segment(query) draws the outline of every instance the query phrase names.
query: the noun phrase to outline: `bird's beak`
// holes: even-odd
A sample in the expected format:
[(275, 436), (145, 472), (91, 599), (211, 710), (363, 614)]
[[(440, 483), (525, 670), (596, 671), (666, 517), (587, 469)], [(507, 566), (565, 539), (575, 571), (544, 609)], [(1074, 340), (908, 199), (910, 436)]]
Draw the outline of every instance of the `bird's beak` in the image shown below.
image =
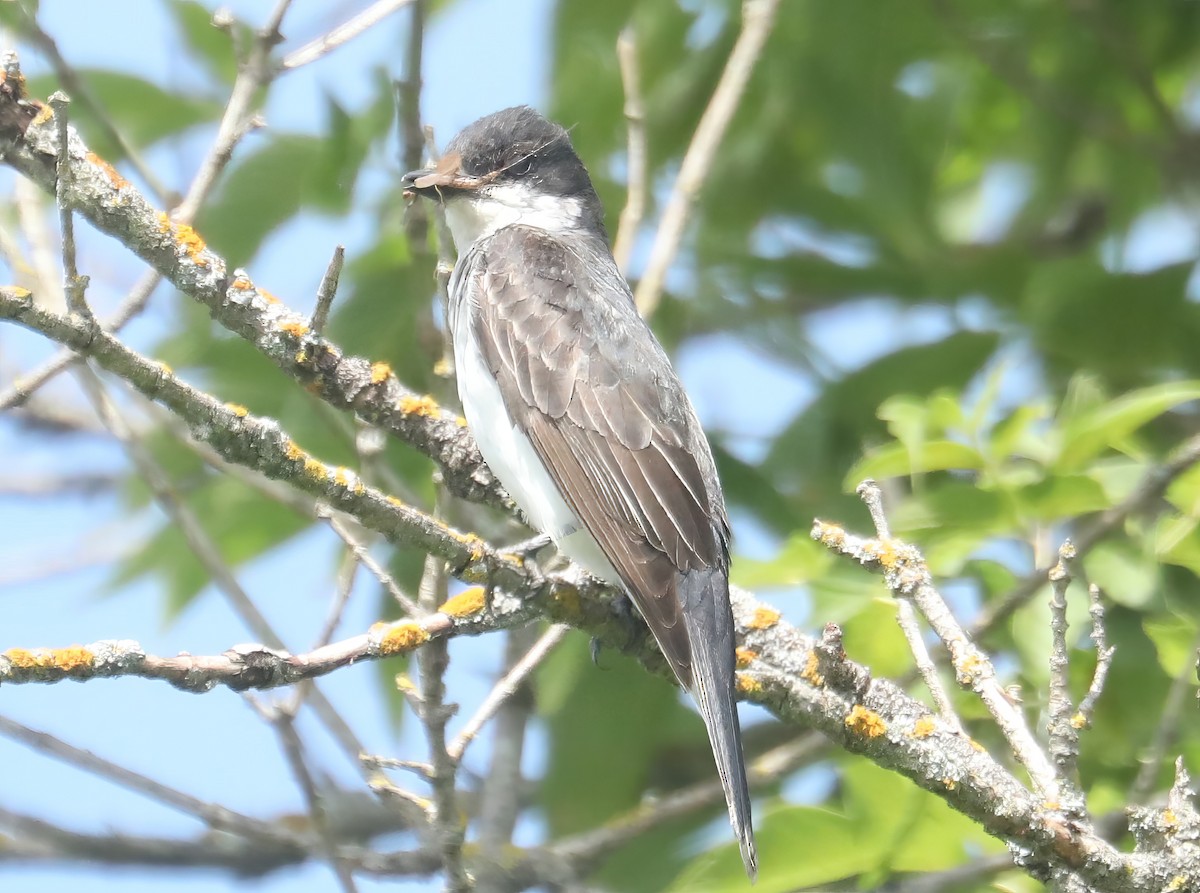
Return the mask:
[(467, 175), (462, 171), (460, 155), (449, 154), (442, 157), (434, 168), (409, 172), (402, 177), (405, 197), (423, 196), (429, 198), (445, 197), (446, 193), (477, 190), (483, 183), (485, 179)]

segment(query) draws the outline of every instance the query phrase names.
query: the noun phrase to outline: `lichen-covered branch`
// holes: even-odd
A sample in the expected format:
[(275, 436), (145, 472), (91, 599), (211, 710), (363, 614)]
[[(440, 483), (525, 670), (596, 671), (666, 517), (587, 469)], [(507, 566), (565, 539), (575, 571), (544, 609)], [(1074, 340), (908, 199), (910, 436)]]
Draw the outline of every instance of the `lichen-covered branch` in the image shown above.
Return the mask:
[[(87, 147), (73, 129), (68, 129), (68, 151), (62, 155), (70, 177), (63, 196), (74, 210), (102, 232), (111, 235), (185, 294), (205, 305), (218, 323), (249, 341), (287, 373), (334, 406), (353, 411), (367, 423), (389, 431), (441, 464), (445, 483), (452, 493), (471, 500), (506, 505), (504, 493), (480, 458), (472, 437), (456, 415), (442, 410), (432, 399), (404, 388), (385, 364), (345, 355), (337, 346), (312, 332), (307, 318), (293, 311), (239, 270), (229, 271), (225, 260), (210, 249), (194, 228), (177, 223), (146, 200), (142, 193)], [(52, 108), (25, 96), (22, 82), (14, 65), (0, 84), (0, 150), (4, 162), (51, 194), (56, 194), (59, 138)]]

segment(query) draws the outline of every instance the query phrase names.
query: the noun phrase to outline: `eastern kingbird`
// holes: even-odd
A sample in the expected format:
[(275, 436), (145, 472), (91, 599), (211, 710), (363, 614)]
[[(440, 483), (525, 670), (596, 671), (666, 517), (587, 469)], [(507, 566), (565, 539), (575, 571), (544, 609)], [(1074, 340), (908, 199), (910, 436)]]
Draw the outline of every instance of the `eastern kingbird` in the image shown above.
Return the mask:
[(467, 421), (485, 460), (533, 524), (589, 573), (626, 591), (646, 621), (681, 685), (694, 696), (706, 726), (747, 874), (756, 877), (756, 854), (735, 697), (735, 632), (729, 597), (729, 522), (712, 454), (695, 412), (664, 351), (638, 313), (632, 295), (610, 252), (599, 199), (566, 131), (526, 106), (492, 113), (468, 126), (452, 140), (436, 167), (406, 174), (406, 191), (441, 202), (459, 255), (449, 286), (449, 313), (460, 396)]

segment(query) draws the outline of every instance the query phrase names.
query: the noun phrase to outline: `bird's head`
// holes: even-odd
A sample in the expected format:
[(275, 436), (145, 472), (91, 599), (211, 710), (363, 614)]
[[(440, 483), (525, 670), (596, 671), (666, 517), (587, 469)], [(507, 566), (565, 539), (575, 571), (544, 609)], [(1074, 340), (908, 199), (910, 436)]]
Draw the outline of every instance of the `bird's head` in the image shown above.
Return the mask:
[(587, 171), (572, 145), (567, 131), (525, 105), (492, 113), (465, 127), (450, 143), (435, 167), (411, 172), (402, 178), (406, 195), (426, 197), (442, 203), (459, 252), (467, 250), (472, 242), (508, 225), (521, 224), (557, 233), (581, 230), (603, 234), (602, 209)]

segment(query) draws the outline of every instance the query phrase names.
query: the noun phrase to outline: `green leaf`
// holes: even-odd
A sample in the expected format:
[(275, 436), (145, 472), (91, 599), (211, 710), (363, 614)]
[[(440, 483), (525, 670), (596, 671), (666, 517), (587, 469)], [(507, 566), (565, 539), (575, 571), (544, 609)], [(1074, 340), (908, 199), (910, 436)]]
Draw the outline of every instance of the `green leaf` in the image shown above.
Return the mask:
[[(150, 146), (165, 138), (177, 135), (198, 124), (218, 120), (223, 108), (222, 104), (215, 100), (172, 92), (144, 79), (125, 73), (107, 70), (86, 69), (76, 72), (117, 131), (132, 145), (141, 148)], [(124, 157), (119, 146), (106, 138), (106, 131), (96, 126), (96, 118), (85, 101), (71, 104), (71, 122), (80, 127), (91, 148), (109, 161), (116, 162)], [(44, 97), (63, 86), (52, 75), (30, 78), (29, 87), (31, 95)]]
[(1200, 398), (1200, 381), (1176, 381), (1148, 387), (1122, 396), (1072, 418), (1063, 431), (1063, 451), (1057, 464), (1063, 470), (1075, 470), (1107, 448), (1120, 446), (1127, 437), (1142, 426), (1171, 409)]
[(234, 50), (235, 43), (248, 48), (256, 37), (251, 29), (238, 20), (232, 26), (234, 36), (214, 26), (212, 10), (197, 0), (165, 0), (166, 11), (174, 18), (179, 34), (192, 52), (192, 57), (204, 63), (215, 77), (227, 84), (232, 84), (236, 78), (238, 65)]
[(325, 147), (320, 137), (296, 135), (274, 135), (268, 142), (242, 158), (225, 177), (217, 195), (202, 212), (197, 226), (213, 247), (227, 258), (231, 267), (246, 266), (267, 235), (298, 212), (305, 204), (311, 182)]
[(1197, 655), (1198, 629), (1196, 623), (1187, 618), (1176, 616), (1168, 616), (1155, 619), (1147, 618), (1143, 623), (1146, 634), (1154, 644), (1160, 665), (1168, 677), (1176, 678), (1186, 673), (1191, 673), (1196, 665)]
[[(631, 659), (608, 651), (601, 655), (600, 667), (593, 666), (585, 638), (573, 635), (539, 669), (539, 686), (548, 689), (538, 706), (550, 733), (549, 764), (543, 786), (543, 803), (551, 833), (556, 837), (590, 828), (622, 810), (636, 806), (645, 791), (652, 764), (672, 727), (665, 718), (688, 713), (679, 703), (677, 690), (664, 679), (650, 676)], [(708, 744), (695, 716), (698, 741)], [(560, 675), (573, 683), (569, 686), (551, 681)]]
[(1026, 519), (1046, 522), (1055, 521), (1106, 509), (1110, 503), (1101, 485), (1087, 475), (1055, 475), (1029, 485), (1020, 487), (1014, 492), (1022, 514)]
[(772, 588), (796, 586), (822, 576), (834, 561), (829, 550), (815, 542), (808, 531), (793, 533), (782, 546), (774, 558), (764, 561), (739, 557), (731, 565), (731, 580), (734, 584), (750, 590), (761, 591)]
[(1153, 556), (1146, 554), (1128, 542), (1114, 540), (1102, 543), (1093, 549), (1087, 557), (1086, 565), (1090, 579), (1102, 589), (1106, 597), (1118, 604), (1131, 608), (1148, 608), (1160, 599), (1158, 593), (1161, 577), (1161, 571)]
[(985, 462), (977, 449), (964, 444), (947, 440), (937, 440), (911, 445), (896, 443), (877, 448), (862, 458), (843, 479), (843, 488), (852, 489), (865, 478), (885, 479), (902, 476), (913, 476), (931, 472), (952, 470), (959, 471), (980, 470)]
[[(757, 838), (760, 872), (754, 893), (781, 893), (851, 878), (873, 865), (878, 856), (878, 843), (864, 838), (855, 824), (847, 818), (818, 808), (793, 806), (775, 809), (758, 818)], [(726, 844), (706, 852), (692, 861), (667, 889), (679, 893), (722, 893), (746, 890), (747, 882), (736, 844)]]

